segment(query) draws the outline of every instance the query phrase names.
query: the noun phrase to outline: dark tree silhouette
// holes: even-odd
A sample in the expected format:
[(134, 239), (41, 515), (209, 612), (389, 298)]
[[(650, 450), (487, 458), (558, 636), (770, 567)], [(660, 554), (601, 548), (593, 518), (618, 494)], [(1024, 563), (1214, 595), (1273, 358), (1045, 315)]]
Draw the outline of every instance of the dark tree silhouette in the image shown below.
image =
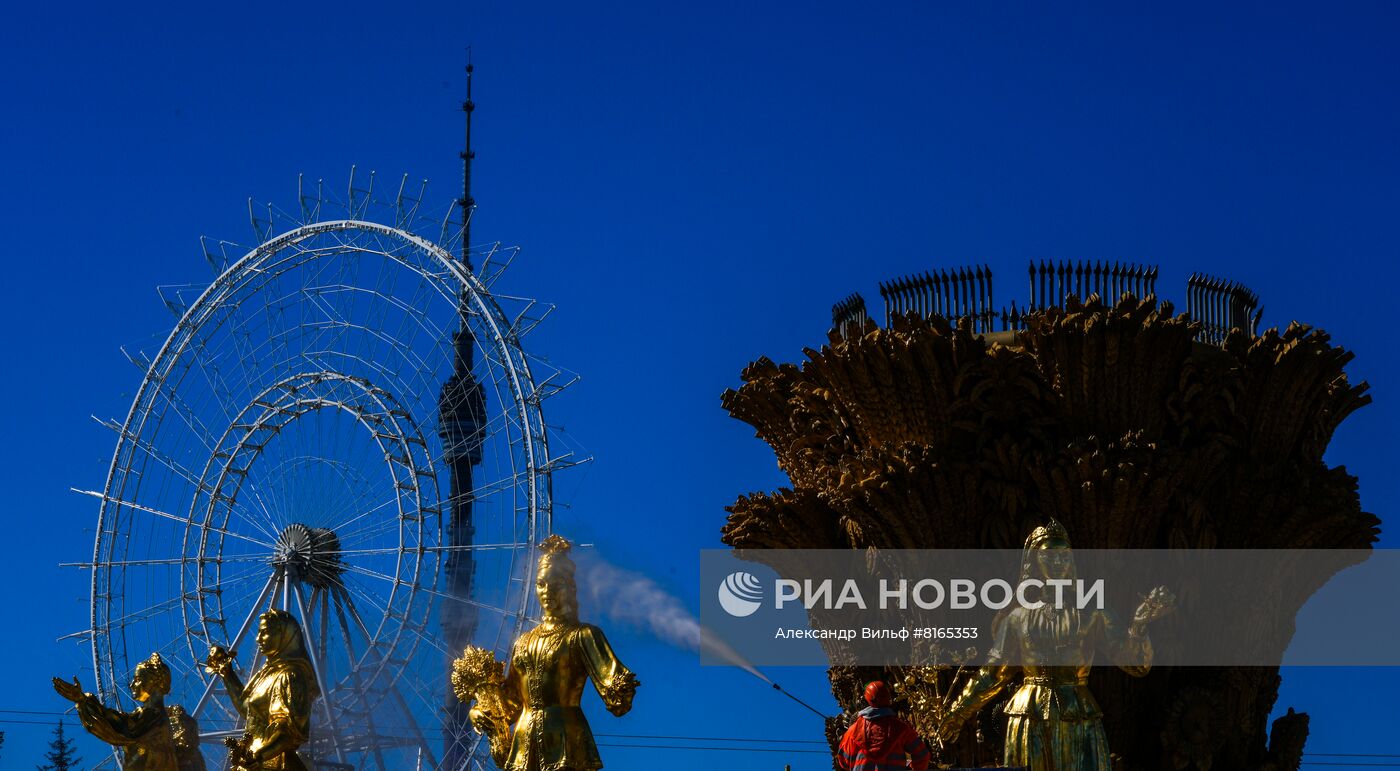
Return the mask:
[(77, 768), (82, 760), (74, 755), (75, 746), (73, 741), (65, 736), (64, 724), (61, 719), (54, 730), (54, 736), (49, 745), (49, 752), (44, 754), (48, 764), (36, 766), (37, 771), (71, 771)]

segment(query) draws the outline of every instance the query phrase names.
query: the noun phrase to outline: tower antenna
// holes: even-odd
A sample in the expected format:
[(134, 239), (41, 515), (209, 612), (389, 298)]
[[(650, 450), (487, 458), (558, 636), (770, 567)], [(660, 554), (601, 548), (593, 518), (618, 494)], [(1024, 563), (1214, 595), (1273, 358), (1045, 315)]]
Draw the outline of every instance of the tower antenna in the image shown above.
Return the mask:
[(463, 223), (461, 258), (468, 271), (472, 268), (469, 251), (471, 246), (470, 237), (470, 220), (476, 202), (471, 194), (471, 182), (472, 162), (475, 155), (471, 143), (471, 127), (472, 117), (475, 107), (472, 97), (472, 79), (474, 70), (471, 55), (471, 47), (468, 45), (467, 54), (468, 61), (465, 68), (466, 78), (466, 98), (462, 105), (462, 109), (465, 114), (465, 136), (464, 149), (459, 154), (463, 164), (463, 196), (458, 202), (462, 209)]

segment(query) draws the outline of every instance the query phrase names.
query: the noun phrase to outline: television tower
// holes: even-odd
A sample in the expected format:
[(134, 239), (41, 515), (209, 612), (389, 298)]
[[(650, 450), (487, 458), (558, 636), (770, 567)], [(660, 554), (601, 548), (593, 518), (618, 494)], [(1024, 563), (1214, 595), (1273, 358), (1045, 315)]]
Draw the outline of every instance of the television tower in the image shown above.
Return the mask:
[[(452, 598), (442, 604), (441, 623), (449, 656), (456, 655), (474, 641), (478, 620), (476, 608), (467, 601), (471, 596), (475, 561), (471, 549), (475, 531), (473, 520), (473, 469), (480, 464), (485, 433), (485, 392), (473, 371), (476, 341), (469, 324), (470, 309), (468, 293), (464, 290), (459, 300), (459, 327), (453, 337), (454, 359), (452, 376), (443, 384), (439, 398), (440, 436), (443, 446), (443, 457), (450, 473), (449, 526), (450, 551), (446, 563), (446, 593)], [(466, 100), (461, 104), (465, 117), (465, 143), (460, 155), (463, 165), (463, 193), (458, 202), (462, 215), (461, 259), (464, 268), (471, 272), (470, 245), (470, 221), (475, 205), (471, 192), (471, 173), (474, 154), (471, 143), (471, 122), (474, 109), (471, 93), (473, 68), (469, 48), (466, 69)], [(468, 736), (468, 707), (449, 693), (447, 707), (449, 715), (444, 727), (444, 768), (462, 768), (468, 758), (468, 749), (451, 737)]]

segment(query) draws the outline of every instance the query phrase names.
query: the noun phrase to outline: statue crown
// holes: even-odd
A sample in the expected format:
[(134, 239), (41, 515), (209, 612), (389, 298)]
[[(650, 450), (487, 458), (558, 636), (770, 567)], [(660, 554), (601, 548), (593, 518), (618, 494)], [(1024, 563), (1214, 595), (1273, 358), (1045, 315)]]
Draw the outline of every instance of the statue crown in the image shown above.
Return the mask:
[(1043, 542), (1054, 539), (1069, 541), (1066, 529), (1052, 517), (1047, 524), (1036, 528), (1028, 538), (1024, 548), (1029, 549)]
[(557, 534), (552, 534), (544, 541), (539, 546), (540, 551), (548, 555), (557, 555), (567, 557), (572, 548), (572, 544), (568, 540)]
[(571, 583), (576, 569), (575, 564), (569, 555), (572, 545), (568, 540), (557, 534), (553, 534), (540, 544), (539, 549), (542, 553), (539, 559), (538, 568), (541, 572), (548, 570), (556, 571), (568, 578)]

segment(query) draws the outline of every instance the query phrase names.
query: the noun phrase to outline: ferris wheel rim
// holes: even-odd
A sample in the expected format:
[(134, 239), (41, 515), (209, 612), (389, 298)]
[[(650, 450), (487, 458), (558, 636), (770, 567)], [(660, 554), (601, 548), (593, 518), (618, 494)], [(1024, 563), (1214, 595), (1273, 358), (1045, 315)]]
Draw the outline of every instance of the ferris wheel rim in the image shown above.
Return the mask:
[[(118, 658), (129, 659), (124, 652), (119, 656), (111, 646), (110, 607), (106, 619), (100, 615), (98, 597), (102, 582), (112, 582), (112, 566), (120, 564), (103, 552), (108, 523), (119, 528), (122, 508), (132, 506), (122, 493), (131, 482), (127, 474), (159, 392), (204, 323), (238, 285), (238, 280), (260, 261), (320, 234), (361, 231), (405, 242), (434, 259), (463, 300), (471, 303), (479, 320), (490, 330), (490, 344), (503, 354), (496, 362), (504, 367), (511, 398), (503, 408), (515, 410), (525, 466), (516, 476), (527, 482), (526, 528), (521, 546), (533, 551), (542, 528), (548, 533), (553, 509), (547, 433), (528, 356), (493, 295), (477, 276), (439, 244), (403, 228), (355, 218), (302, 224), (262, 243), (228, 266), (185, 310), (148, 366), (121, 427), (119, 437), (102, 490), (97, 532), (93, 548), (91, 624), (94, 668), (100, 694), (114, 696), (121, 673), (115, 670)], [(513, 616), (516, 634), (525, 623), (529, 594)], [(99, 637), (109, 641), (105, 665), (99, 647)], [(197, 525), (192, 515), (186, 518), (185, 540), (190, 536), (189, 528)], [(199, 538), (210, 537), (207, 516)], [(217, 534), (220, 540), (228, 535), (226, 530)], [(106, 543), (109, 553), (116, 546)], [(223, 525), (228, 525), (226, 510)]]

